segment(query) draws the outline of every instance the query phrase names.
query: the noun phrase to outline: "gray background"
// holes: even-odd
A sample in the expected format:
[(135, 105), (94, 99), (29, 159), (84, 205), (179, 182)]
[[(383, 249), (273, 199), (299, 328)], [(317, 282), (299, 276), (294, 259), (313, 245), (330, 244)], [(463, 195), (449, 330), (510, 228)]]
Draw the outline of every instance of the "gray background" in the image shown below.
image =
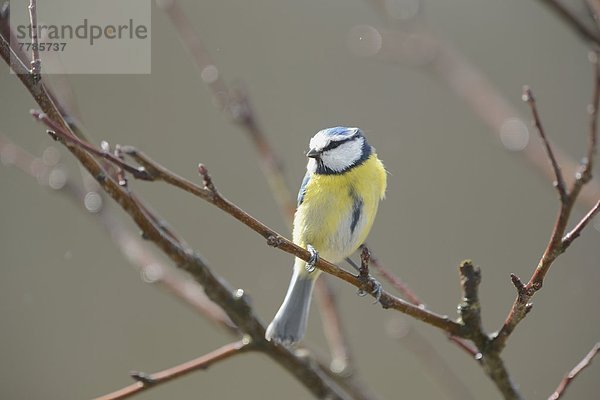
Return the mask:
[[(554, 189), (517, 153), (508, 152), (486, 126), (440, 82), (421, 70), (354, 57), (346, 47), (348, 33), (357, 23), (383, 27), (376, 13), (363, 1), (298, 2), (257, 0), (186, 2), (182, 4), (227, 79), (242, 78), (270, 140), (285, 162), (287, 179), (295, 189), (303, 176), (308, 139), (319, 129), (338, 124), (362, 126), (389, 170), (389, 190), (369, 239), (380, 257), (438, 312), (454, 315), (460, 293), (456, 267), (461, 259), (472, 258), (483, 270), (481, 293), (486, 329), (498, 329), (514, 298), (509, 272), (528, 278), (545, 246), (558, 208)], [(0, 168), (0, 397), (7, 399), (81, 399), (103, 394), (130, 383), (127, 373), (131, 368), (151, 372), (191, 359), (226, 343), (230, 338), (164, 292), (142, 282), (96, 223), (60, 195), (44, 189), (15, 169)], [(279, 232), (286, 232), (248, 139), (218, 111), (165, 14), (153, 8), (151, 76), (70, 76), (85, 123), (94, 140), (136, 145), (173, 170), (195, 181), (197, 162), (206, 163), (223, 194)], [(520, 101), (522, 83), (533, 86), (549, 136), (577, 159), (583, 153), (586, 141), (586, 106), (591, 96), (592, 75), (585, 44), (538, 1), (478, 1), (426, 2), (426, 17), (434, 32), (450, 41), (485, 72), (502, 93), (528, 118), (526, 105)], [(511, 338), (504, 358), (527, 399), (547, 398), (563, 376), (600, 338), (598, 228), (597, 221), (555, 264), (542, 291), (536, 296), (534, 310)], [(265, 247), (263, 239), (210, 205), (160, 184), (132, 183), (132, 187), (147, 199), (191, 245), (208, 258), (215, 271), (250, 295), (259, 317), (268, 322), (279, 305), (288, 282), (292, 257)], [(335, 283), (361, 375), (384, 398), (444, 399), (446, 395), (403, 341), (391, 339), (385, 328), (402, 318), (398, 313), (383, 311), (345, 284)], [(306, 389), (263, 356), (250, 353), (140, 395), (140, 399), (308, 398)], [(0, 76), (0, 130), (37, 155), (52, 143), (27, 112), (35, 103), (3, 64)], [(453, 346), (436, 330), (419, 322), (408, 323), (429, 341), (478, 399), (499, 399), (496, 389), (473, 361)], [(567, 399), (590, 399), (598, 393), (599, 365), (593, 365), (570, 387)], [(313, 311), (306, 341), (319, 352), (327, 351), (318, 314)], [(579, 208), (573, 217), (580, 218), (585, 209)], [(74, 164), (65, 152), (65, 164)]]

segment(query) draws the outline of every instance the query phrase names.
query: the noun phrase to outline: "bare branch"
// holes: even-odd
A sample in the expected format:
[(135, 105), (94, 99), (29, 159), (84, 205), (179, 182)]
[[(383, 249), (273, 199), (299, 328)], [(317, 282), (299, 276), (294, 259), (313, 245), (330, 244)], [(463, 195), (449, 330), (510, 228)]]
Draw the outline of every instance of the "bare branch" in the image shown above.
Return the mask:
[(598, 141), (598, 116), (600, 105), (600, 61), (598, 52), (592, 52), (590, 54), (595, 71), (594, 88), (594, 92), (592, 102), (588, 109), (590, 115), (589, 126), (589, 134), (588, 151), (585, 164), (585, 169), (581, 178), (585, 184), (592, 179), (591, 172), (593, 168), (594, 159), (597, 153)]
[[(2, 5), (0, 11), (0, 35), (6, 39), (7, 43), (16, 43), (17, 39), (14, 33), (11, 28), (10, 23), (10, 1), (5, 1)], [(19, 46), (14, 48), (13, 49), (14, 53), (13, 55), (16, 59), (16, 61), (23, 65), (27, 64), (28, 57), (26, 53)]]
[(481, 318), (481, 308), (478, 291), (481, 280), (481, 272), (479, 268), (474, 266), (470, 260), (465, 260), (459, 265), (460, 278), (463, 295), (463, 299), (458, 308), (460, 318), (469, 334), (469, 338), (473, 340), (477, 347), (481, 349), (485, 347), (488, 338), (483, 329)]
[[(575, 174), (575, 178), (571, 190), (571, 196), (578, 197), (582, 187), (592, 180), (592, 174), (595, 156), (597, 152), (598, 130), (598, 110), (600, 106), (600, 63), (598, 59), (599, 55), (597, 51), (593, 51), (589, 53), (591, 62), (594, 69), (594, 86), (592, 102), (588, 106), (589, 117), (588, 140), (588, 145), (586, 157), (582, 161), (579, 169)], [(600, 195), (596, 197), (600, 198)]]
[(139, 372), (132, 372), (131, 376), (137, 382), (133, 384), (106, 395), (97, 398), (94, 400), (118, 400), (128, 398), (134, 395), (199, 370), (204, 370), (218, 362), (226, 360), (232, 357), (254, 349), (252, 343), (244, 339), (240, 341), (228, 344), (214, 351), (190, 361), (184, 363), (156, 373), (150, 374)]
[(37, 13), (37, 4), (36, 0), (30, 0), (29, 6), (28, 6), (30, 18), (30, 31), (32, 43), (31, 42), (32, 51), (31, 72), (35, 78), (35, 79), (39, 80), (41, 71), (41, 62), (39, 50), (38, 36)]
[[(56, 140), (61, 140), (69, 144), (78, 146), (93, 154), (103, 158), (115, 164), (116, 166), (125, 170), (133, 175), (138, 179), (149, 180), (150, 178), (147, 173), (143, 168), (138, 168), (130, 165), (125, 162), (119, 157), (114, 155), (108, 151), (100, 150), (79, 139), (78, 137), (63, 128), (53, 121), (44, 113), (34, 110), (30, 110), (31, 115), (52, 129), (46, 132)], [(125, 186), (124, 182), (121, 186)]]
[(552, 148), (547, 138), (539, 116), (535, 99), (531, 90), (528, 86), (524, 86), (522, 100), (527, 102), (530, 107), (533, 117), (534, 124), (542, 140), (549, 160), (550, 160), (555, 176), (555, 180), (554, 184), (559, 194), (561, 202), (567, 202), (567, 190), (565, 182), (563, 178), (561, 170), (556, 159)]
[(590, 365), (593, 359), (600, 351), (600, 342), (597, 342), (589, 353), (567, 374), (565, 376), (557, 388), (554, 392), (547, 400), (557, 400), (561, 398), (565, 392), (567, 388), (572, 382), (584, 369)]
[(498, 350), (490, 346), (491, 341), (489, 337), (484, 331), (481, 319), (481, 306), (479, 300), (478, 290), (481, 279), (481, 274), (480, 269), (474, 266), (471, 261), (467, 260), (462, 262), (459, 268), (463, 293), (463, 300), (458, 308), (461, 319), (464, 323), (468, 338), (474, 342), (480, 352), (474, 358), (481, 363), (483, 369), (506, 399), (521, 399), (522, 397), (516, 386), (512, 381)]
[(361, 262), (359, 270), (359, 278), (360, 278), (364, 281), (366, 281), (369, 277), (369, 266), (371, 255), (370, 251), (369, 251), (368, 247), (363, 245), (361, 248), (361, 254), (360, 256)]
[[(554, 168), (557, 179), (557, 187), (561, 196), (561, 203), (559, 212), (551, 235), (546, 248), (534, 272), (525, 286), (514, 274), (512, 278), (517, 290), (517, 296), (502, 327), (494, 339), (494, 346), (500, 349), (504, 347), (508, 338), (515, 328), (525, 317), (531, 309), (532, 305), (529, 300), (542, 288), (544, 279), (554, 261), (561, 254), (570, 246), (573, 240), (579, 236), (581, 232), (598, 211), (600, 201), (597, 197), (591, 209), (586, 215), (571, 231), (565, 234), (571, 213), (584, 185), (591, 181), (593, 160), (596, 152), (597, 138), (598, 134), (597, 129), (598, 108), (600, 100), (600, 69), (594, 61), (594, 77), (595, 83), (592, 103), (590, 107), (590, 122), (587, 158), (583, 163), (582, 167), (575, 175), (575, 180), (570, 191), (561, 189), (565, 185), (559, 182), (560, 169), (553, 155), (553, 151), (540, 124), (536, 123), (547, 150), (547, 154)], [(534, 115), (534, 120), (539, 121), (534, 101), (526, 89), (527, 100)]]
[(596, 204), (580, 221), (574, 228), (563, 237), (562, 242), (562, 251), (565, 251), (576, 238), (579, 237), (582, 231), (591, 220), (597, 215), (600, 210), (600, 199)]

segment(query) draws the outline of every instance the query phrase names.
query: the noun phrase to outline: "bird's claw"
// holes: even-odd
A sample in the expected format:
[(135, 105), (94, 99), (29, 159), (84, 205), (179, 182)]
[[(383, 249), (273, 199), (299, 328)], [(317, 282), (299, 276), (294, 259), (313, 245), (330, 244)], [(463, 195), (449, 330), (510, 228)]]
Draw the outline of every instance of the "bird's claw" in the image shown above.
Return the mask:
[(311, 273), (316, 269), (315, 264), (319, 261), (320, 257), (317, 251), (312, 245), (308, 244), (307, 246), (307, 250), (311, 255), (308, 261), (305, 266), (306, 272)]
[[(373, 285), (373, 291), (370, 293), (373, 294), (376, 300), (372, 303), (375, 304), (379, 303), (383, 290), (382, 284), (375, 279), (370, 276), (369, 275), (368, 279)], [(363, 297), (367, 295), (369, 293), (362, 289), (358, 289), (357, 294), (358, 296)]]

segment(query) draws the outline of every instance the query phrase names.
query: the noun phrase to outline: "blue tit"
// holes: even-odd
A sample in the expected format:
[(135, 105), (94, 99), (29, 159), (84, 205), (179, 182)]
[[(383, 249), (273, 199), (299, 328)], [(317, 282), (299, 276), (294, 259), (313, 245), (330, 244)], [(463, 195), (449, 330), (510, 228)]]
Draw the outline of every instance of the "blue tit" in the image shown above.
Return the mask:
[(305, 333), (314, 283), (320, 274), (320, 270), (315, 270), (314, 265), (319, 256), (333, 263), (337, 263), (352, 255), (365, 240), (373, 224), (380, 200), (384, 197), (386, 186), (386, 172), (373, 147), (369, 145), (361, 130), (357, 128), (335, 127), (319, 131), (310, 141), (310, 148), (307, 154), (308, 159), (307, 170), (300, 189), (294, 221), (293, 240), (295, 244), (310, 251), (312, 256), (308, 263), (298, 258), (295, 259), (292, 278), (283, 303), (266, 331), (266, 339), (289, 346), (299, 341)]

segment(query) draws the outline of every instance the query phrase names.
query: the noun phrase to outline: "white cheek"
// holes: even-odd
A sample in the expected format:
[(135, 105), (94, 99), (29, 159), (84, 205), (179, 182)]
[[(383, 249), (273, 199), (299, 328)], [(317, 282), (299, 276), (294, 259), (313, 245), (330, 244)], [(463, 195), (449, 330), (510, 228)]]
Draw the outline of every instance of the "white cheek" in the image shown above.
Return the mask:
[(361, 157), (362, 151), (363, 139), (359, 140), (354, 140), (343, 144), (336, 148), (322, 154), (322, 160), (325, 166), (335, 171), (342, 171), (346, 169), (354, 163)]

